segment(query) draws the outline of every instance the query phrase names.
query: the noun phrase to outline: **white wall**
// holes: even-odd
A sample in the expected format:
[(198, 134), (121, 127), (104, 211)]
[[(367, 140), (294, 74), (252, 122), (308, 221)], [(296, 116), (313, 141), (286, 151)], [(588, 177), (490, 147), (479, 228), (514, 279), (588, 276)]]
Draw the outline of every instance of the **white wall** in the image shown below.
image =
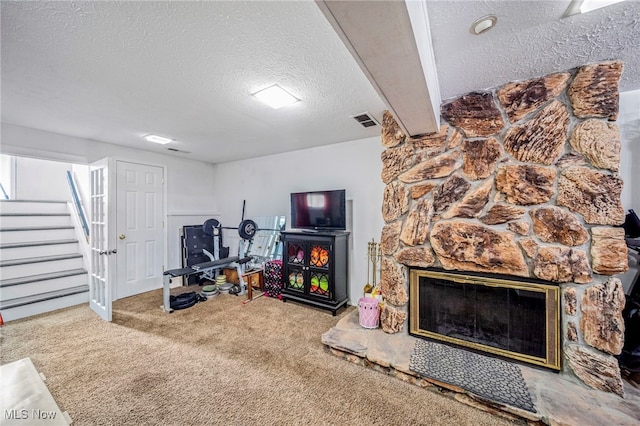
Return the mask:
[(217, 212), (217, 198), (214, 194), (211, 183), (215, 181), (214, 176), (214, 166), (206, 163), (145, 151), (126, 148), (116, 145), (67, 136), (9, 124), (2, 123), (0, 153), (12, 155), (53, 160), (85, 165), (103, 158), (110, 156), (127, 161), (133, 161), (168, 167), (165, 181), (167, 185), (167, 198), (166, 202), (168, 215), (167, 238), (168, 263), (166, 269), (181, 267), (180, 241), (178, 234), (178, 228), (184, 225), (192, 225), (195, 217), (199, 221), (201, 217), (209, 217)]
[(630, 209), (634, 209), (636, 213), (640, 213), (640, 90), (621, 93), (619, 112), (617, 123), (620, 129), (622, 150), (621, 151), (621, 164), (619, 173), (624, 182), (622, 197), (622, 202), (626, 212)]
[(1, 163), (0, 178), (11, 199), (24, 200), (72, 201), (71, 191), (68, 182), (66, 172), (70, 170), (75, 177), (79, 192), (84, 201), (88, 195), (88, 166), (53, 160), (48, 160), (37, 158), (19, 157), (2, 154), (0, 158)]
[(14, 179), (15, 161), (15, 157), (10, 156), (6, 155), (0, 155), (0, 182), (5, 192), (5, 193), (0, 192), (0, 198), (4, 200), (5, 194), (11, 199), (13, 199), (15, 191), (14, 188)]
[(72, 170), (72, 164), (63, 162), (21, 157), (16, 157), (15, 162), (15, 193), (13, 198), (19, 200), (71, 201), (72, 198), (67, 178), (66, 172)]
[[(272, 215), (286, 215), (288, 230), (290, 218), (290, 193), (311, 190), (346, 189), (347, 204), (351, 207), (350, 236), (349, 282), (350, 303), (356, 305), (367, 279), (367, 244), (372, 238), (378, 241), (384, 224), (381, 213), (384, 185), (381, 180), (381, 164), (380, 155), (383, 149), (379, 136), (350, 142), (216, 165), (214, 177), (213, 191), (217, 198), (222, 226), (236, 226), (241, 220), (243, 200), (247, 200), (245, 218)], [(232, 254), (237, 251), (238, 233), (226, 230), (224, 236), (225, 245), (230, 245)]]

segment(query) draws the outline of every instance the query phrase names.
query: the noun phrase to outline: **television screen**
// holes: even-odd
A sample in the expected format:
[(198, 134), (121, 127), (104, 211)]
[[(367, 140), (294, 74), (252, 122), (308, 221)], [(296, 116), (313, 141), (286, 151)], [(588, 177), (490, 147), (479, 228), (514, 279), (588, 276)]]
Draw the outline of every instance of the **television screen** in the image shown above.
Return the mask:
[(345, 190), (331, 190), (329, 191), (315, 191), (309, 192), (291, 193), (291, 227), (301, 229), (328, 230), (346, 230), (346, 203)]

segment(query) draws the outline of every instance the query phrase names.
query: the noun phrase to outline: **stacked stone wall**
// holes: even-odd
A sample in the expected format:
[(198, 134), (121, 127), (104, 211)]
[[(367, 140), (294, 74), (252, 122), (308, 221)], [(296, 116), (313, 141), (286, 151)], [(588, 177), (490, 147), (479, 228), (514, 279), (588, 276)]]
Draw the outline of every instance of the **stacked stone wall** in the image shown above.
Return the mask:
[[(621, 352), (624, 330), (621, 313), (624, 306), (624, 295), (620, 281), (612, 276), (628, 269), (624, 232), (618, 226), (625, 220), (621, 200), (622, 181), (617, 174), (620, 162), (620, 136), (615, 121), (618, 111), (618, 84), (624, 66), (615, 61), (590, 65), (522, 82), (510, 83), (496, 89), (471, 93), (442, 104), (442, 125), (438, 133), (411, 137), (404, 135), (391, 114), (385, 112), (382, 134), (382, 180), (386, 185), (382, 210), (385, 225), (381, 237), (381, 286), (385, 301), (381, 314), (382, 330), (393, 333), (406, 329), (408, 294), (408, 268), (415, 267), (493, 273), (535, 278), (556, 283), (561, 286), (564, 304), (562, 329), (566, 373), (572, 371), (588, 385), (621, 394), (622, 390), (620, 375), (614, 356)], [(599, 373), (603, 365), (607, 367), (607, 373)]]

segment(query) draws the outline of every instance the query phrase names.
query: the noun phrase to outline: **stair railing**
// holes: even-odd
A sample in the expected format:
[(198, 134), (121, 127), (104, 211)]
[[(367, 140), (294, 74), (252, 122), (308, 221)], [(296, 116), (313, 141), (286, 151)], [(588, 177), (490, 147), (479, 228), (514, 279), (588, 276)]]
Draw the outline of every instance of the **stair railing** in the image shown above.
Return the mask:
[(4, 187), (0, 181), (0, 189), (2, 193), (3, 198), (7, 200), (10, 199), (10, 198), (6, 192), (4, 188)]
[(88, 241), (89, 235), (89, 229), (86, 217), (83, 206), (80, 200), (77, 190), (77, 186), (71, 172), (67, 171), (67, 178), (71, 190), (73, 201), (77, 214), (80, 219), (85, 236)]

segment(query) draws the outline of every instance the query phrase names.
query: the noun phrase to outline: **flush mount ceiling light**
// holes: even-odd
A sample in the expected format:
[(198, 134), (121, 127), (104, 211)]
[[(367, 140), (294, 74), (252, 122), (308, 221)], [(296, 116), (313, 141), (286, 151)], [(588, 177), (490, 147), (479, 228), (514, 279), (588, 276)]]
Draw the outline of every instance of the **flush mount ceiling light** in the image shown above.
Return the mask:
[(159, 144), (167, 144), (173, 141), (173, 140), (168, 138), (152, 134), (147, 135), (143, 138), (149, 142), (151, 142)]
[(275, 109), (278, 109), (295, 103), (299, 101), (298, 99), (280, 87), (280, 86), (276, 84), (266, 88), (252, 94), (256, 98), (267, 105)]
[(573, 0), (562, 17), (566, 17), (578, 14), (585, 13), (598, 9), (606, 7), (623, 1), (625, 0)]
[(489, 30), (495, 26), (497, 22), (497, 16), (493, 15), (489, 15), (482, 17), (473, 22), (470, 28), (470, 32), (475, 35), (479, 35)]

